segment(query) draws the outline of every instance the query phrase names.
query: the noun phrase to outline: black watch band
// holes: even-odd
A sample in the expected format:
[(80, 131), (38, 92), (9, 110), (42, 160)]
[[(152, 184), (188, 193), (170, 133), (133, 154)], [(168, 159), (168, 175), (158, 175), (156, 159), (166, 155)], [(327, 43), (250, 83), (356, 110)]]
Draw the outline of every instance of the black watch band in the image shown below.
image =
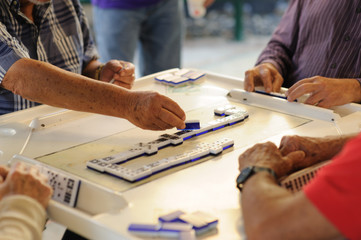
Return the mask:
[(248, 179), (256, 173), (259, 172), (265, 171), (269, 173), (277, 180), (277, 176), (275, 172), (270, 168), (255, 166), (249, 166), (243, 169), (242, 170), (237, 178), (236, 183), (237, 183), (237, 187), (242, 193), (243, 187), (243, 186)]

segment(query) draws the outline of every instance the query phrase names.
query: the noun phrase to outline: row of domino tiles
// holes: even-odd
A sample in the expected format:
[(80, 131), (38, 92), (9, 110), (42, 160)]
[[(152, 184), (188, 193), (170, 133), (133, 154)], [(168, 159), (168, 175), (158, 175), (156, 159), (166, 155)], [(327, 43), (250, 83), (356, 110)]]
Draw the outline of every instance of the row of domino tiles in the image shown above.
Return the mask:
[(233, 146), (234, 142), (232, 139), (224, 138), (219, 140), (212, 143), (204, 143), (198, 144), (195, 148), (190, 151), (180, 154), (159, 160), (143, 166), (137, 169), (130, 169), (121, 165), (116, 164), (104, 163), (99, 164), (100, 160), (92, 160), (87, 166), (92, 169), (110, 174), (114, 176), (119, 177), (128, 181), (133, 182), (138, 181), (142, 179), (169, 168), (173, 167), (189, 162), (198, 160), (209, 155), (216, 155), (220, 154), (224, 150)]
[(127, 151), (118, 153), (110, 156), (98, 159), (89, 160), (87, 164), (91, 164), (95, 162), (100, 163), (122, 163), (140, 156), (144, 154), (149, 155), (157, 154), (158, 150), (170, 145), (176, 146), (183, 143), (183, 141), (188, 139), (192, 137), (201, 135), (211, 131), (215, 131), (226, 126), (232, 125), (236, 123), (241, 122), (247, 118), (248, 118), (248, 112), (244, 110), (239, 109), (238, 112), (232, 110), (232, 115), (212, 121), (207, 124), (199, 129), (195, 130), (182, 130), (175, 133), (171, 135), (167, 134), (160, 135), (159, 139), (146, 143), (139, 143), (135, 145)]
[(222, 107), (215, 109), (215, 114), (218, 115), (221, 108), (226, 116), (226, 117), (214, 120), (203, 126), (199, 129), (195, 130), (185, 130), (179, 131), (171, 135), (169, 134), (165, 134), (161, 135), (159, 139), (146, 143), (139, 143), (134, 146), (128, 151), (118, 153), (104, 158), (96, 159), (91, 160), (87, 162), (87, 167), (91, 169), (96, 170), (101, 172), (105, 172), (105, 168), (112, 164), (119, 164), (141, 156), (145, 154), (148, 155), (152, 155), (157, 153), (159, 149), (163, 148), (170, 145), (177, 145), (182, 144), (184, 140), (207, 133), (208, 132), (215, 131), (221, 128), (235, 124), (244, 120), (249, 116), (247, 111), (240, 109), (227, 105), (226, 107)]

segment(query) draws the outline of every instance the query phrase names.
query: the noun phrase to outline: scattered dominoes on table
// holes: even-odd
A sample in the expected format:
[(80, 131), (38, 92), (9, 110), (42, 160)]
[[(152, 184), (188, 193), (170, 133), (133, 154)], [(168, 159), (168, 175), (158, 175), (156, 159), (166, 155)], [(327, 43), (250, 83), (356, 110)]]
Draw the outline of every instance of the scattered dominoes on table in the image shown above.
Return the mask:
[(127, 168), (125, 166), (113, 163), (105, 163), (97, 159), (89, 161), (87, 164), (87, 167), (101, 172), (107, 173), (112, 175), (126, 180), (132, 182), (138, 181), (144, 178), (169, 168), (177, 166), (184, 163), (196, 161), (200, 159), (209, 155), (217, 155), (221, 153), (226, 149), (231, 147), (234, 145), (234, 141), (228, 138), (224, 138), (211, 143), (202, 143), (198, 145), (190, 151), (179, 154), (155, 161), (147, 164), (136, 169)]
[[(132, 233), (140, 236), (149, 237), (161, 237), (174, 238), (191, 240), (196, 238), (195, 237), (194, 230), (192, 230), (192, 225), (187, 223), (175, 222), (171, 223), (165, 222), (164, 223), (150, 224), (140, 224), (134, 223), (129, 225), (128, 227), (128, 231)], [(193, 237), (191, 238), (179, 238), (181, 237), (181, 233), (185, 233), (192, 234), (193, 232)]]
[(213, 229), (217, 228), (218, 223), (218, 219), (216, 217), (202, 211), (198, 211), (191, 213), (186, 213), (182, 211), (178, 210), (159, 217), (158, 219), (158, 223), (154, 224), (141, 224), (133, 223), (128, 226), (128, 231), (138, 235), (154, 237), (177, 237), (180, 239), (189, 240), (196, 239), (196, 235), (200, 235)]
[(201, 71), (198, 71), (186, 69), (181, 69), (175, 72), (163, 74), (159, 75), (154, 78), (156, 81), (170, 85), (179, 85), (188, 82), (192, 82), (197, 80), (205, 76), (205, 73)]

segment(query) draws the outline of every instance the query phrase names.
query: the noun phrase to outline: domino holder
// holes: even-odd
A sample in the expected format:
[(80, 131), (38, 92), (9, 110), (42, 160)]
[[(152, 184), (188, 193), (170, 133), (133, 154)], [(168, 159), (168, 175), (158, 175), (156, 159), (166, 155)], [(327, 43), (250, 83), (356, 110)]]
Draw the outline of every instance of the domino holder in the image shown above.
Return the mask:
[[(95, 184), (84, 179), (80, 179), (73, 175), (40, 162), (22, 155), (14, 155), (10, 161), (11, 163), (20, 162), (24, 162), (28, 164), (38, 166), (46, 175), (51, 176), (65, 177), (67, 181), (71, 180), (75, 183), (79, 182), (78, 186), (75, 184), (70, 197), (75, 200), (73, 206), (68, 204), (65, 202), (53, 197), (49, 202), (48, 211), (50, 217), (55, 216), (63, 216), (72, 211), (69, 208), (77, 210), (88, 216), (108, 212), (118, 211), (128, 206), (127, 202), (121, 194), (121, 193), (110, 190), (102, 186)], [(58, 192), (65, 196), (66, 189), (62, 189), (55, 185), (53, 186), (54, 192)], [(54, 220), (57, 221), (56, 217)]]

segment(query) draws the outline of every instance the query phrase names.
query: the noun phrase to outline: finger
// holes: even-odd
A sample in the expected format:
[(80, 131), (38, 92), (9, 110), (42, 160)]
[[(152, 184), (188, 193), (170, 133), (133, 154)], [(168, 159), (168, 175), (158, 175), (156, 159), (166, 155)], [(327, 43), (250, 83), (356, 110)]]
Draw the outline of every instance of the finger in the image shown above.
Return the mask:
[(133, 83), (130, 84), (124, 83), (120, 81), (114, 81), (113, 84), (114, 84), (121, 87), (128, 89), (131, 89), (133, 87)]
[(40, 174), (39, 177), (39, 179), (42, 183), (47, 184), (48, 182), (48, 177), (46, 175), (42, 174)]
[(8, 167), (1, 165), (0, 168), (0, 176), (2, 177), (3, 181), (7, 176), (10, 170)]
[(278, 70), (274, 75), (273, 88), (273, 92), (280, 92), (283, 82), (283, 76), (282, 78), (281, 74), (278, 73)]
[(109, 67), (109, 68), (113, 73), (117, 73), (123, 70), (124, 67), (122, 61), (114, 60), (110, 60), (106, 66)]
[(249, 70), (245, 72), (244, 88), (245, 90), (250, 92), (254, 91), (254, 72), (253, 70)]
[(175, 127), (176, 127), (179, 129), (183, 129), (186, 127), (185, 124), (184, 120), (183, 120), (176, 115), (172, 112), (167, 109), (163, 108), (162, 109), (160, 112), (159, 117), (162, 122), (168, 126), (161, 125), (163, 126), (160, 127), (165, 127), (162, 129), (169, 129)]
[(164, 98), (165, 99), (161, 101), (162, 105), (162, 107), (175, 115), (182, 121), (184, 122), (186, 118), (186, 115), (182, 108), (174, 101), (167, 97), (163, 96)]
[(323, 99), (319, 101), (316, 105), (316, 106), (324, 108), (329, 108), (336, 105), (335, 104), (335, 103), (330, 101), (327, 99)]
[(114, 83), (115, 81), (122, 82), (127, 84), (131, 84), (133, 83), (135, 79), (134, 75), (124, 76), (120, 76), (119, 74), (115, 74), (113, 80), (114, 78)]
[(288, 162), (289, 160), (292, 164), (292, 169), (295, 170), (300, 168), (301, 167), (307, 167), (308, 164), (304, 161), (306, 155), (304, 151), (298, 150), (300, 151), (296, 151), (292, 152), (286, 156)]
[(317, 106), (322, 102), (323, 98), (322, 94), (317, 92), (315, 92), (311, 94), (310, 97), (308, 97), (304, 103), (306, 104), (313, 105)]
[(314, 92), (318, 90), (317, 84), (305, 82), (301, 84), (296, 84), (299, 86), (293, 87), (293, 86), (286, 92), (287, 100), (291, 102), (292, 102), (298, 98), (308, 93), (310, 93)]
[(9, 174), (11, 174), (15, 172), (18, 172), (24, 174), (28, 171), (27, 170), (28, 166), (24, 163), (20, 162), (18, 162), (13, 165), (12, 166), (10, 170)]
[(135, 67), (132, 63), (128, 62), (122, 62), (122, 71), (119, 72), (121, 77), (126, 76), (130, 76), (134, 75), (135, 71)]
[(266, 92), (270, 93), (273, 90), (272, 81), (273, 76), (272, 78), (271, 72), (267, 67), (263, 66), (261, 66), (259, 73), (264, 86)]
[(38, 168), (34, 166), (30, 166), (29, 170), (30, 176), (31, 174), (34, 178), (39, 179), (40, 179), (40, 173)]
[[(159, 119), (156, 119), (158, 120), (153, 123), (158, 127), (159, 130), (163, 130), (170, 129), (174, 127), (174, 124), (173, 123), (171, 124), (166, 121), (171, 118), (167, 117), (169, 116), (162, 116), (162, 114), (173, 114), (171, 113), (170, 113), (166, 110), (162, 110), (164, 111), (161, 111), (161, 115)], [(165, 121), (162, 119), (166, 119)], [(168, 113), (166, 113), (167, 111)]]

